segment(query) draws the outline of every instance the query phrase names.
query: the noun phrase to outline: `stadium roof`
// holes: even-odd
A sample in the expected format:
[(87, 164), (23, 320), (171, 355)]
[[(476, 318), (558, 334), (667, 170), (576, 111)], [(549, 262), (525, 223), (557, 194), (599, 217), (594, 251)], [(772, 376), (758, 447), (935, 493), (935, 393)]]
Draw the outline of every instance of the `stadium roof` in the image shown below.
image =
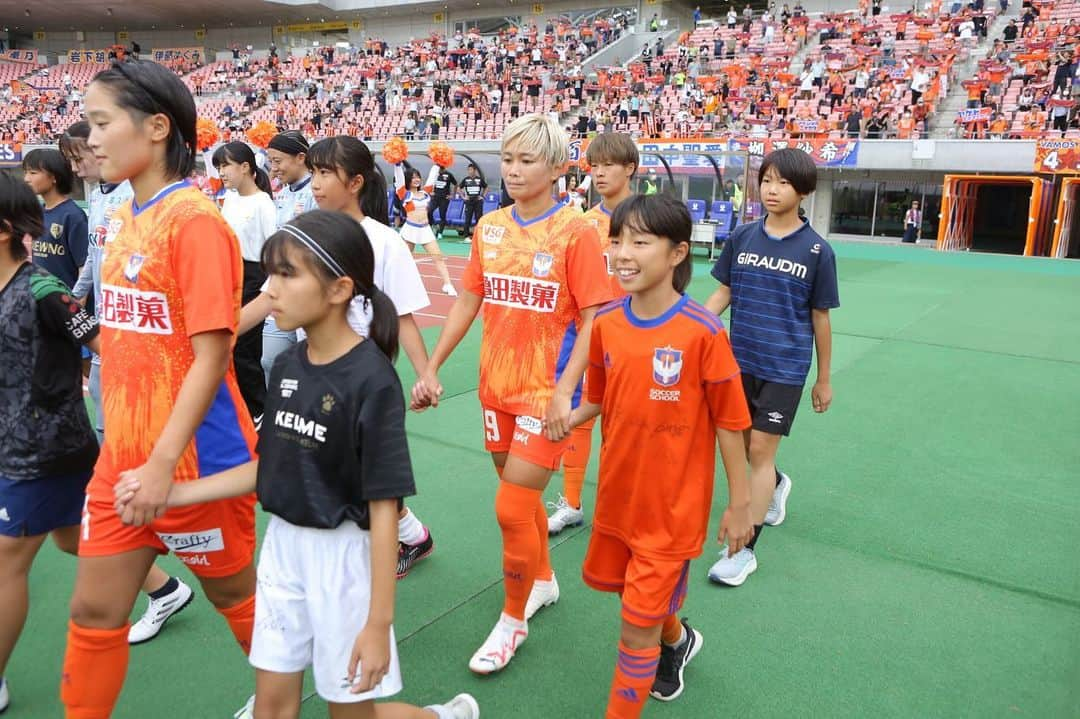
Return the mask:
[(403, 6), (414, 6), (416, 12), (431, 12), (446, 8), (457, 10), (476, 7), (479, 3), (472, 0), (445, 0), (430, 2), (411, 2), (399, 0), (221, 0), (0, 0), (0, 25), (22, 30), (129, 30), (170, 29), (180, 27), (208, 27), (251, 26), (353, 19), (407, 11)]

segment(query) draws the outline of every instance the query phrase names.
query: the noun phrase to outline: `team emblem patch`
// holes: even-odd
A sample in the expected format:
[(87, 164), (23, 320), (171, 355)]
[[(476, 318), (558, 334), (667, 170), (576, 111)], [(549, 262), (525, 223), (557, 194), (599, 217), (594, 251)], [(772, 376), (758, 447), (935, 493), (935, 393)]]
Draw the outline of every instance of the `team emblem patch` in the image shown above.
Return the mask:
[(104, 246), (107, 238), (107, 227), (104, 225), (97, 225), (91, 233), (91, 240), (92, 246), (100, 248)]
[(534, 276), (542, 278), (549, 275), (555, 258), (552, 255), (538, 252), (534, 256), (532, 272)]
[(58, 223), (52, 223), (50, 226), (50, 234), (54, 239), (58, 239), (62, 236), (63, 232), (63, 225)]
[(145, 257), (139, 254), (132, 254), (129, 258), (124, 269), (124, 277), (133, 283), (137, 282), (140, 271), (145, 261)]
[(683, 361), (682, 357), (683, 352), (669, 346), (664, 348), (655, 348), (653, 359), (653, 380), (662, 387), (669, 387), (679, 383)]
[(111, 242), (119, 233), (122, 226), (122, 220), (118, 218), (114, 218), (109, 221), (107, 233), (105, 238), (106, 242)]

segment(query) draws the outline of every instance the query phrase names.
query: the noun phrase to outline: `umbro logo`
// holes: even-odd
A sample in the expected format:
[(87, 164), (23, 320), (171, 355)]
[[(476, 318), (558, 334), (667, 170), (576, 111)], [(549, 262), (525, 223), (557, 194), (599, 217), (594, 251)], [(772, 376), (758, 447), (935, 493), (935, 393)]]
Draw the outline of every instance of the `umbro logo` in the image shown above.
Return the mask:
[(10, 522), (11, 520), (8, 510), (5, 506), (0, 509), (0, 521)]
[(775, 411), (768, 413), (769, 422), (779, 424), (783, 422), (784, 416), (782, 413)]

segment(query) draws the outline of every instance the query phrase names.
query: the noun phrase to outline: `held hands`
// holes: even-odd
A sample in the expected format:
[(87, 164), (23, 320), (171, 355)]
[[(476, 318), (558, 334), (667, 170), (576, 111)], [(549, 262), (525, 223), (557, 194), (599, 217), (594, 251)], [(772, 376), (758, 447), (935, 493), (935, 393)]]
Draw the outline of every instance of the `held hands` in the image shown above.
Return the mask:
[[(356, 638), (350, 658), (346, 680), (353, 695), (372, 691), (386, 675), (390, 666), (390, 633), (388, 627), (374, 626), (368, 623)], [(356, 671), (360, 670), (359, 677)]]
[(557, 390), (547, 408), (543, 421), (545, 435), (549, 441), (558, 442), (565, 438), (570, 432), (573, 426), (571, 422), (572, 406), (572, 397)]
[(722, 544), (726, 541), (729, 548), (729, 557), (740, 551), (751, 539), (754, 531), (749, 502), (739, 508), (729, 504), (723, 513), (718, 535), (718, 541)]
[(125, 525), (145, 526), (165, 513), (166, 505), (172, 485), (172, 469), (150, 459), (147, 463), (135, 469), (121, 472), (118, 483), (114, 488), (115, 504), (118, 513)]
[(829, 382), (825, 382), (818, 380), (812, 389), (812, 400), (814, 412), (823, 413), (828, 410), (831, 404), (833, 396), (831, 385)]
[(429, 407), (437, 407), (444, 390), (435, 372), (426, 370), (417, 380), (412, 390), (410, 407), (413, 411), (420, 412)]

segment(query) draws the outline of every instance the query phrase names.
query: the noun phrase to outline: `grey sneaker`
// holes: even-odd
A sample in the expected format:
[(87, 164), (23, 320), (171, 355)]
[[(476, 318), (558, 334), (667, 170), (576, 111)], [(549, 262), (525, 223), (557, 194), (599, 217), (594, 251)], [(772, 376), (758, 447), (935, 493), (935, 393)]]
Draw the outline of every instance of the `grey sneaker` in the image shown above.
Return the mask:
[(732, 586), (740, 586), (750, 574), (756, 571), (757, 564), (753, 549), (743, 548), (733, 556), (729, 556), (729, 551), (726, 545), (720, 554), (720, 558), (709, 570), (708, 576), (711, 582)]
[(467, 693), (463, 693), (456, 696), (452, 699), (444, 704), (425, 707), (435, 712), (440, 719), (479, 719), (480, 713), (478, 704), (474, 697)]
[(781, 481), (775, 487), (769, 507), (764, 519), (764, 524), (771, 526), (777, 526), (783, 523), (786, 517), (786, 505), (791, 489), (792, 483), (789, 476), (780, 471)]

